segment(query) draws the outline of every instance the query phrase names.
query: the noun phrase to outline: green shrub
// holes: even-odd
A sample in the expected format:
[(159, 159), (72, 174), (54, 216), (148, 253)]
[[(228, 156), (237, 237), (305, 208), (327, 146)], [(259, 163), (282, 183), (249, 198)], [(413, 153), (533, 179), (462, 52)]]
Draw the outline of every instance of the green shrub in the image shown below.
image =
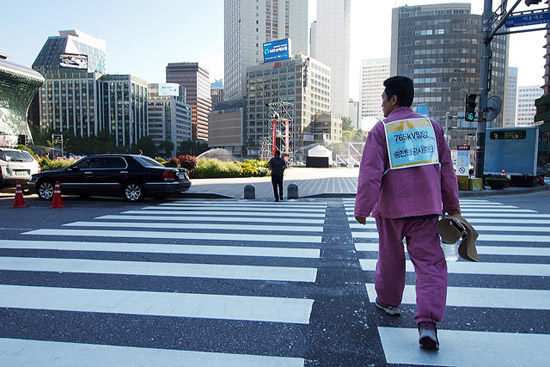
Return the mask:
[(197, 159), (195, 156), (187, 154), (188, 155), (182, 155), (178, 157), (178, 158), (180, 162), (180, 166), (189, 170), (190, 171), (196, 168), (197, 166)]
[(53, 170), (64, 169), (69, 167), (77, 161), (76, 159), (63, 159), (51, 160), (48, 158), (43, 158), (39, 160), (39, 162), (42, 171)]
[(180, 163), (178, 158), (171, 158), (171, 159), (163, 163), (165, 167), (175, 167), (175, 168), (179, 167)]
[(191, 178), (225, 178), (240, 177), (263, 176), (267, 175), (268, 171), (265, 166), (265, 162), (259, 161), (231, 162), (225, 162), (215, 159), (198, 159), (196, 168), (190, 171)]

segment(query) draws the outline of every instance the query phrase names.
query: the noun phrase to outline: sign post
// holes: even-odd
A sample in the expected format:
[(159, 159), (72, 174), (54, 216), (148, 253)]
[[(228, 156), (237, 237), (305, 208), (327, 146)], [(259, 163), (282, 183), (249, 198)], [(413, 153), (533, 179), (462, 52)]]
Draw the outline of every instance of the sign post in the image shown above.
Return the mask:
[(470, 149), (470, 145), (458, 145), (457, 148), (456, 176), (469, 176)]

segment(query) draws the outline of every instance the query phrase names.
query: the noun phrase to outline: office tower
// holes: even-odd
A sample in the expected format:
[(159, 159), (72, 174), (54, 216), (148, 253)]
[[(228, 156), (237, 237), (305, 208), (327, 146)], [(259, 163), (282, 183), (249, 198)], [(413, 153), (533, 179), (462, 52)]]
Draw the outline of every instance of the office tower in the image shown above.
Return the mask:
[(227, 150), (235, 157), (241, 157), (246, 155), (246, 137), (247, 115), (247, 102), (245, 98), (217, 103), (214, 110), (209, 115), (209, 139), (208, 144), (209, 148), (219, 148)]
[(238, 99), (246, 95), (246, 71), (248, 67), (263, 64), (263, 43), (286, 38), (291, 39), (291, 49), (292, 55), (299, 53), (307, 54), (308, 36), (308, 0), (224, 0), (224, 101)]
[[(315, 124), (316, 114), (330, 112), (330, 68), (314, 59), (300, 54), (289, 59), (265, 63), (260, 65), (247, 68), (248, 101), (247, 142), (248, 153), (252, 155), (259, 154), (264, 147), (266, 140), (271, 145), (272, 137), (272, 124), (274, 117), (274, 111), (278, 112), (280, 120), (289, 118), (289, 136), (291, 140), (290, 145), (296, 150), (303, 146), (317, 142), (335, 142), (341, 140), (341, 123), (337, 126), (332, 126), (333, 122), (325, 119), (319, 124)], [(286, 134), (286, 127), (279, 124), (277, 136)], [(283, 103), (288, 114), (279, 108)]]
[(390, 77), (390, 62), (389, 58), (380, 58), (376, 59), (368, 59), (362, 61), (360, 72), (359, 100), (360, 104), (360, 120), (368, 118), (383, 118), (382, 105), (382, 94), (384, 90), (383, 81)]
[(349, 111), (348, 115), (352, 122), (352, 126), (354, 130), (359, 128), (361, 119), (360, 118), (360, 105), (359, 101), (354, 101), (354, 100), (350, 98), (349, 101), (348, 105)]
[(76, 30), (59, 31), (59, 36), (50, 36), (47, 40), (32, 66), (32, 68), (42, 73), (46, 73), (54, 71), (66, 71), (71, 69), (86, 70), (90, 72), (106, 73), (106, 41), (90, 36), (83, 32)]
[(147, 115), (148, 95), (147, 91), (148, 83), (141, 79), (131, 75), (114, 75), (109, 74), (101, 76), (97, 83), (98, 94), (100, 99), (98, 114), (100, 121), (101, 130), (108, 129), (117, 146), (128, 146), (136, 143), (143, 137), (147, 136), (148, 132), (148, 120)]
[[(225, 99), (222, 97), (224, 96), (223, 91), (223, 80), (221, 79), (219, 80), (215, 80), (215, 82), (211, 84), (211, 94), (212, 106), (212, 110), (214, 110), (216, 104), (221, 102)], [(209, 127), (210, 129), (210, 125), (209, 123)]]
[(52, 36), (48, 38), (33, 64), (32, 68), (42, 74), (46, 80), (39, 92), (39, 103), (40, 125), (42, 129), (49, 128), (56, 133), (70, 131), (76, 136), (87, 137), (97, 135), (102, 129), (100, 122), (100, 117), (97, 112), (99, 99), (96, 82), (106, 70), (106, 41), (92, 37), (77, 30), (59, 31), (59, 36)]
[(514, 127), (516, 123), (517, 102), (518, 88), (517, 82), (518, 80), (518, 68), (514, 67), (509, 67), (507, 71), (506, 91), (506, 95), (504, 99), (503, 114), (504, 112), (504, 127)]
[(169, 63), (166, 69), (166, 83), (177, 83), (185, 87), (187, 92), (187, 103), (192, 106), (192, 133), (193, 139), (208, 141), (208, 115), (212, 109), (209, 74), (208, 70), (200, 67), (198, 63), (192, 62), (185, 62), (181, 63)]
[(317, 0), (317, 18), (315, 23), (312, 27), (310, 56), (331, 68), (331, 111), (346, 117), (348, 113), (349, 89), (350, 40), (351, 10), (351, 0)]
[(535, 100), (543, 95), (543, 89), (538, 86), (527, 86), (521, 87), (521, 85), (518, 89), (517, 121), (515, 126), (532, 126), (538, 124), (534, 122), (534, 118), (536, 113)]
[[(457, 116), (464, 111), (466, 94), (479, 93), (480, 83), (480, 61), (482, 49), (482, 16), (471, 14), (471, 4), (450, 3), (444, 4), (396, 7), (392, 11), (392, 36), (390, 70), (390, 75), (404, 75), (413, 79), (415, 86), (414, 104), (428, 104), (429, 116), (444, 125), (446, 113)], [(504, 96), (505, 90), (506, 59), (507, 53), (507, 36), (496, 36), (491, 43), (492, 55), (492, 66), (491, 89), (489, 96)], [(455, 129), (462, 122), (452, 118), (449, 144), (453, 147), (459, 144), (468, 144), (475, 147), (475, 125), (462, 129)], [(502, 113), (495, 119), (495, 126), (502, 126)]]
[(165, 152), (166, 157), (176, 157), (179, 145), (184, 141), (188, 141), (192, 140), (192, 109), (190, 105), (186, 103), (186, 89), (178, 84), (158, 83), (148, 84), (148, 136), (152, 138), (153, 142), (158, 146), (167, 140), (173, 143), (173, 150)]
[(0, 54), (0, 147), (9, 147), (17, 145), (20, 139), (32, 143), (32, 135), (29, 129), (27, 113), (30, 104), (37, 91), (44, 82), (42, 75), (35, 71), (7, 60), (7, 56)]

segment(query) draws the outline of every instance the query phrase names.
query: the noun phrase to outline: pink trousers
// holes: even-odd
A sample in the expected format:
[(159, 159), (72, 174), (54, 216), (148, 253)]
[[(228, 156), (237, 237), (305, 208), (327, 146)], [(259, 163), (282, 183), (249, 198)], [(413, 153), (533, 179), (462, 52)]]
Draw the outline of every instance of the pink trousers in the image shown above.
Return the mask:
[(406, 239), (408, 253), (416, 273), (416, 295), (417, 311), (415, 315), (415, 322), (432, 322), (437, 323), (443, 320), (445, 310), (447, 291), (447, 265), (436, 228), (438, 216), (424, 218), (402, 218), (394, 219), (377, 217), (376, 221), (379, 235), (379, 254), (375, 276), (375, 288), (380, 302), (394, 306), (399, 306), (401, 302), (405, 285), (406, 270), (403, 238)]

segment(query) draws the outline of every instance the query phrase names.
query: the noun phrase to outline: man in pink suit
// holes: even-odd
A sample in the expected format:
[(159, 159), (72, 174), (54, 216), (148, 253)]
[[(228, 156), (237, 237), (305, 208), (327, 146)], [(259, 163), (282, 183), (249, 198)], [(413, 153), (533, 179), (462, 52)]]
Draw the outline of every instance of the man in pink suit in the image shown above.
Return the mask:
[(447, 288), (447, 267), (436, 226), (439, 216), (446, 214), (460, 213), (457, 178), (453, 168), (449, 147), (445, 139), (442, 127), (436, 122), (411, 110), (414, 94), (413, 80), (403, 76), (395, 76), (384, 81), (385, 90), (382, 96), (382, 106), (385, 120), (377, 123), (368, 135), (361, 161), (355, 208), (355, 219), (362, 224), (366, 224), (366, 217), (371, 215), (375, 218), (379, 235), (379, 253), (375, 276), (376, 307), (391, 315), (399, 315), (398, 307), (401, 303), (404, 289), (406, 272), (403, 239), (406, 239), (407, 250), (417, 276), (416, 284), (417, 306), (415, 321), (418, 326), (420, 347), (435, 350), (439, 348), (436, 324), (444, 318)]

